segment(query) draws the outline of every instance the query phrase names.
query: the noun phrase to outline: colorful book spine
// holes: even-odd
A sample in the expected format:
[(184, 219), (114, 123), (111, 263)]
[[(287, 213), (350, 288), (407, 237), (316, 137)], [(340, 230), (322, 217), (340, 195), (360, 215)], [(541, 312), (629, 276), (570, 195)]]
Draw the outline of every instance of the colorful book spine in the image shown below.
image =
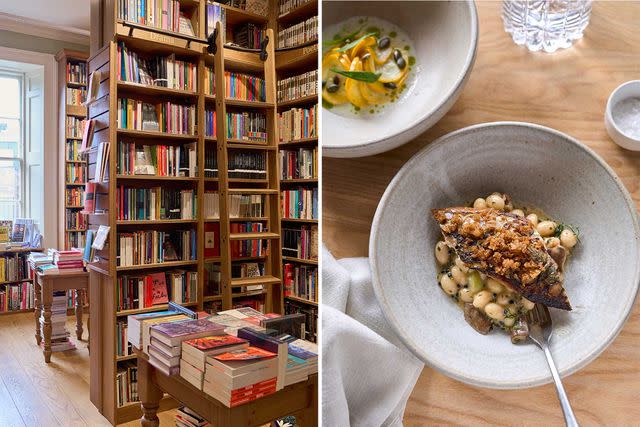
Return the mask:
[(118, 103), (117, 118), (118, 124), (118, 128), (142, 131), (153, 131), (176, 134), (187, 134), (194, 135), (196, 126), (196, 113), (194, 105), (189, 105), (175, 104), (169, 101), (156, 104), (151, 104), (141, 101), (133, 99), (119, 98)]
[(317, 95), (318, 71), (316, 70), (312, 70), (299, 75), (294, 76), (279, 80), (277, 83), (277, 98), (279, 102), (289, 101), (304, 97)]
[(257, 101), (266, 102), (266, 87), (264, 79), (254, 76), (235, 72), (225, 71), (225, 92), (228, 98), (250, 101)]
[(267, 131), (266, 117), (263, 113), (255, 112), (245, 112), (241, 113), (227, 113), (227, 138), (245, 141), (262, 143), (267, 141)]
[(279, 113), (278, 116), (279, 141), (284, 143), (304, 139), (317, 137), (318, 109), (316, 104), (310, 108), (295, 108)]
[(217, 133), (216, 110), (205, 110), (205, 135), (209, 137), (216, 137)]
[(279, 153), (281, 177), (282, 180), (293, 179), (314, 179), (318, 178), (317, 147), (313, 148), (314, 149), (301, 148), (297, 150), (281, 150)]
[(283, 218), (298, 219), (318, 219), (318, 189), (316, 188), (309, 189), (303, 188), (281, 191), (281, 212)]
[(184, 190), (160, 187), (148, 188), (133, 188), (122, 186), (118, 186), (116, 191), (117, 195), (116, 203), (117, 217), (118, 220), (149, 220), (182, 219), (188, 220), (197, 218), (197, 195), (195, 190)]
[(184, 261), (196, 259), (197, 252), (196, 247), (197, 247), (196, 232), (192, 230), (184, 230), (162, 231), (152, 230), (154, 231), (146, 231), (126, 232), (118, 233), (117, 240), (117, 266), (131, 266), (153, 264), (174, 261)]

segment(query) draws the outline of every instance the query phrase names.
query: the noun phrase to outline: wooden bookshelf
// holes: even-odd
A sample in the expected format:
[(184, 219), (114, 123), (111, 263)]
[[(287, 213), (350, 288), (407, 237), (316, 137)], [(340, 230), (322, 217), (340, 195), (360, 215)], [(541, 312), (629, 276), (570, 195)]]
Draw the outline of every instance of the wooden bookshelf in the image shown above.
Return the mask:
[[(276, 72), (278, 80), (303, 73), (318, 68), (318, 41), (314, 43), (307, 43), (301, 46), (276, 50)], [(278, 13), (278, 0), (271, 0), (272, 4), (270, 22), (271, 27), (281, 29), (302, 22), (313, 16), (318, 16), (318, 0), (312, 0), (302, 3), (284, 14)], [(295, 108), (307, 108), (318, 105), (318, 95), (311, 95), (289, 100), (279, 100), (276, 105), (278, 113)], [(279, 142), (278, 146), (279, 150), (317, 149), (318, 145), (317, 135), (285, 142)], [(294, 190), (299, 188), (312, 189), (318, 189), (318, 177), (299, 179), (280, 179), (281, 190)], [(307, 313), (315, 313), (315, 321), (317, 325), (317, 302), (291, 295), (287, 295), (285, 300)], [(292, 229), (318, 227), (318, 219), (291, 219), (282, 217), (281, 220), (284, 228)], [(296, 267), (302, 266), (317, 269), (317, 259), (305, 259), (283, 256), (283, 272), (286, 264), (291, 264)], [(317, 337), (308, 329), (308, 338), (315, 342)], [(316, 294), (320, 293), (318, 288)]]
[[(180, 0), (197, 31), (195, 37), (187, 37), (154, 28), (128, 24), (118, 19), (115, 0), (103, 0), (100, 8), (92, 7), (92, 21), (97, 29), (92, 35), (92, 53), (89, 62), (89, 72), (102, 72), (98, 100), (89, 105), (88, 116), (96, 121), (93, 143), (109, 142), (109, 175), (105, 182), (96, 183), (97, 191), (106, 194), (107, 214), (88, 214), (88, 228), (95, 231), (99, 225), (111, 226), (105, 250), (97, 251), (98, 261), (89, 265), (92, 308), (91, 319), (91, 401), (113, 425), (137, 419), (141, 416), (140, 405), (135, 402), (117, 407), (116, 375), (119, 367), (136, 360), (134, 356), (116, 356), (116, 323), (125, 320), (127, 315), (167, 309), (165, 304), (134, 310), (118, 310), (116, 304), (117, 278), (121, 275), (132, 275), (166, 271), (190, 270), (198, 273), (197, 297), (195, 302), (183, 304), (199, 311), (218, 303), (226, 310), (248, 298), (261, 298), (265, 312), (283, 313), (280, 198), (280, 182), (276, 99), (275, 40), (272, 30), (268, 30), (267, 60), (261, 61), (258, 52), (226, 48), (218, 37), (214, 56), (208, 53), (204, 25), (206, 0)], [(118, 185), (146, 188), (159, 185), (195, 190), (198, 201), (197, 216), (192, 220), (118, 220), (116, 194)], [(196, 259), (130, 266), (117, 266), (117, 236), (119, 231), (144, 230), (182, 230), (188, 228), (195, 231), (197, 238)], [(181, 59), (197, 65), (197, 91), (186, 91), (119, 81), (117, 70), (117, 42), (124, 42), (131, 51), (150, 55), (167, 56), (172, 53)], [(117, 141), (135, 142), (139, 145), (175, 145), (196, 143), (197, 177), (180, 177), (117, 174)], [(121, 129), (117, 125), (117, 101), (121, 97), (145, 100), (152, 98), (159, 102), (179, 100), (196, 105), (197, 131), (192, 135)], [(234, 111), (260, 111), (266, 115), (268, 139), (263, 145), (241, 140), (227, 139), (226, 126), (227, 106)], [(266, 80), (266, 101), (262, 102), (228, 99), (226, 92), (223, 70), (254, 74)], [(266, 177), (259, 179), (233, 178), (228, 176), (229, 151), (261, 152), (266, 158)], [(263, 216), (251, 218), (229, 218), (229, 196), (237, 194), (261, 194), (265, 201)], [(268, 249), (262, 257), (232, 257), (231, 242), (255, 239), (268, 243)], [(237, 262), (263, 262), (266, 270), (261, 278), (232, 278), (232, 265)], [(220, 255), (205, 257), (204, 238), (205, 225), (219, 225)], [(227, 26), (242, 22), (268, 23), (270, 17), (262, 17), (231, 7), (225, 7), (228, 19)], [(205, 264), (218, 264), (220, 271), (220, 294), (205, 294)], [(205, 191), (218, 191), (220, 218), (206, 220), (202, 203)], [(218, 171), (216, 177), (204, 176), (205, 148), (216, 150)], [(232, 222), (259, 222), (267, 226), (263, 232), (231, 233)], [(205, 107), (216, 111), (217, 136), (205, 136)], [(204, 92), (204, 71), (206, 66), (214, 66), (216, 96)], [(262, 284), (264, 289), (259, 291), (233, 292), (232, 287)], [(161, 410), (178, 404), (167, 396), (161, 403)], [(96, 159), (89, 155), (88, 166), (92, 168)]]
[[(81, 169), (86, 180), (87, 171), (85, 162), (79, 155), (72, 158), (68, 156), (68, 146), (74, 144), (80, 145), (82, 135), (72, 135), (67, 132), (67, 119), (82, 120), (86, 119), (87, 109), (83, 104), (74, 103), (68, 95), (68, 89), (86, 90), (87, 75), (85, 71), (83, 82), (69, 81), (67, 70), (69, 64), (82, 64), (85, 68), (88, 57), (86, 53), (66, 49), (62, 49), (55, 56), (58, 63), (58, 96), (59, 102), (60, 160), (61, 168), (65, 172), (61, 174), (62, 200), (66, 202), (67, 196), (67, 191), (78, 191), (83, 189), (85, 182), (72, 181), (67, 172), (68, 167)], [(61, 220), (59, 228), (59, 246), (67, 250), (74, 246), (80, 247), (84, 246), (85, 228), (72, 227), (68, 226), (69, 217), (78, 213), (82, 206), (65, 205), (61, 208), (60, 216)]]
[[(7, 305), (6, 306), (4, 311), (0, 311), (0, 315), (3, 315), (21, 313), (34, 312), (34, 307), (24, 309), (10, 310), (8, 308), (8, 303), (4, 296), (9, 294), (7, 291), (10, 286), (15, 285), (22, 285), (30, 283), (32, 285), (30, 290), (31, 294), (31, 301), (35, 301), (33, 293), (35, 290), (34, 280), (31, 271), (26, 271), (27, 277), (16, 280), (3, 280), (3, 277), (0, 281), (0, 290), (7, 292), (2, 294), (2, 298)], [(16, 248), (11, 249), (0, 249), (0, 257), (11, 257), (16, 256), (22, 260), (20, 261), (24, 263), (23, 259), (28, 257), (30, 252), (42, 252), (43, 250), (39, 248), (32, 249)]]

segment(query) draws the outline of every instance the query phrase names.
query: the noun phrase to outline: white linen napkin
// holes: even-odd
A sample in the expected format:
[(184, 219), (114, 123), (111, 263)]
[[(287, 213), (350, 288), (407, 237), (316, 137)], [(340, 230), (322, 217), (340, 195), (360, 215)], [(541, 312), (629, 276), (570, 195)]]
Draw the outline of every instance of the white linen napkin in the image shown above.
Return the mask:
[(406, 349), (388, 325), (373, 291), (368, 258), (349, 258), (336, 260), (323, 245), (322, 272), (322, 405), (323, 426), (401, 426), (406, 403), (424, 365)]

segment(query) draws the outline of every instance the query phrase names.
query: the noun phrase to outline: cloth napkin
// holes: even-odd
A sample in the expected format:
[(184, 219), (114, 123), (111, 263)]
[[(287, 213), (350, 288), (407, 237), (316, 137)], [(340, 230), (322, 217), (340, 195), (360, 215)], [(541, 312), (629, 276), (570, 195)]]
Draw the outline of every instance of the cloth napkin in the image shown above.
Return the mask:
[(401, 426), (406, 403), (424, 365), (407, 350), (396, 336), (386, 321), (373, 291), (368, 258), (348, 258), (336, 260), (323, 245), (322, 252), (322, 412), (324, 426)]

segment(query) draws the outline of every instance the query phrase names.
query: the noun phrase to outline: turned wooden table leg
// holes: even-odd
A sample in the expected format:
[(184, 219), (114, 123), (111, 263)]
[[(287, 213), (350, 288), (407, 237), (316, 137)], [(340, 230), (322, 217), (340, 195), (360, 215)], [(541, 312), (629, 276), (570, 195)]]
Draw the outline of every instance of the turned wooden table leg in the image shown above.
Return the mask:
[(43, 314), (44, 320), (43, 324), (44, 346), (43, 352), (46, 364), (50, 362), (52, 352), (51, 347), (52, 324), (51, 319), (52, 311), (51, 313), (52, 297), (53, 299), (52, 293), (45, 284), (43, 288), (42, 297), (42, 301), (44, 313)]
[(35, 336), (37, 345), (40, 346), (42, 339), (41, 332), (40, 319), (42, 311), (40, 294), (41, 288), (38, 277), (34, 277), (33, 281), (34, 283), (34, 301), (35, 307), (34, 311), (35, 323)]
[(75, 304), (76, 326), (76, 335), (78, 340), (82, 340), (83, 328), (82, 316), (83, 306), (83, 294), (82, 290), (75, 289), (76, 299)]
[(154, 368), (146, 361), (138, 357), (138, 390), (141, 402), (141, 409), (143, 414), (140, 421), (142, 427), (159, 427), (159, 419), (157, 416), (157, 412), (159, 408), (159, 403), (163, 396), (163, 392), (152, 380), (152, 371)]

